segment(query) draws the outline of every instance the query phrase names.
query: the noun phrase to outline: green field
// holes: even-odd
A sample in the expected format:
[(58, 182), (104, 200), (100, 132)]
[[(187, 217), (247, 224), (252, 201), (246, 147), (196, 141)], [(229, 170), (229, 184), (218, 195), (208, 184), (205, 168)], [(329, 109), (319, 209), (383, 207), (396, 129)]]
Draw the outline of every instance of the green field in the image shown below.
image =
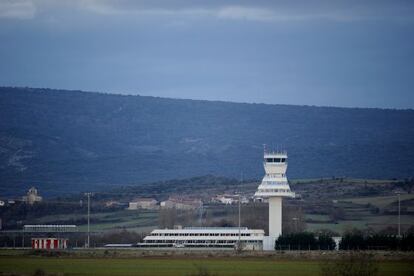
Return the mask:
[[(343, 199), (343, 201), (347, 201), (358, 204), (368, 204), (368, 203), (376, 206), (380, 208), (383, 208), (392, 203), (398, 201), (398, 199), (397, 195), (393, 196), (370, 197), (361, 197), (355, 198)], [(400, 198), (401, 200), (402, 201), (407, 200), (414, 199), (414, 195), (412, 194), (401, 194)]]
[[(383, 211), (392, 204), (398, 202), (398, 197), (395, 195), (391, 196), (361, 197), (347, 198), (339, 199), (335, 206), (343, 208), (345, 215), (345, 219), (339, 219), (334, 223), (329, 221), (329, 215), (310, 214), (306, 214), (306, 218), (313, 220), (314, 222), (307, 223), (307, 231), (315, 231), (321, 229), (329, 229), (341, 234), (348, 229), (354, 228), (363, 229), (372, 229), (376, 231), (379, 231), (388, 227), (392, 227), (397, 228), (398, 218), (396, 215), (384, 214)], [(401, 226), (403, 231), (413, 226), (414, 226), (414, 216), (410, 214), (401, 214)], [(414, 199), (414, 194), (401, 194), (401, 201)], [(371, 205), (379, 208), (378, 213), (371, 213)], [(407, 204), (404, 207), (411, 206)]]
[[(320, 266), (317, 261), (270, 260), (265, 258), (259, 259), (224, 258), (218, 259), (202, 259), (180, 258), (176, 259), (160, 258), (118, 259), (92, 258), (56, 258), (34, 257), (0, 257), (0, 272), (7, 273), (33, 273), (36, 269), (41, 269), (47, 273), (62, 273), (65, 275), (188, 275), (192, 274), (195, 275), (203, 269), (215, 275), (319, 275)], [(407, 262), (391, 262), (387, 261), (379, 264), (379, 275), (397, 275), (401, 276), (408, 275), (413, 275), (413, 265)]]
[[(153, 210), (122, 210), (113, 212), (91, 213), (91, 220), (99, 220), (99, 223), (91, 223), (91, 231), (101, 231), (119, 229), (126, 229), (140, 231), (147, 231), (157, 227), (158, 217), (158, 212)], [(50, 215), (39, 218), (36, 222), (38, 224), (52, 224), (58, 221), (83, 218), (86, 220), (87, 216), (86, 214), (63, 214), (61, 215)], [(78, 231), (87, 231), (87, 224), (79, 225)]]
[[(337, 224), (331, 223), (307, 223), (307, 231), (315, 231), (321, 229), (329, 229), (336, 232), (341, 233), (349, 229), (355, 228), (362, 229), (371, 228), (375, 230), (380, 230), (388, 226), (392, 226), (397, 227), (398, 219), (395, 215), (367, 215), (365, 216), (361, 216), (359, 220), (339, 220)], [(401, 215), (401, 223), (402, 229), (407, 229), (414, 225), (414, 216), (410, 215)], [(315, 215), (310, 215), (310, 217), (315, 218), (326, 218), (322, 214), (321, 216)]]

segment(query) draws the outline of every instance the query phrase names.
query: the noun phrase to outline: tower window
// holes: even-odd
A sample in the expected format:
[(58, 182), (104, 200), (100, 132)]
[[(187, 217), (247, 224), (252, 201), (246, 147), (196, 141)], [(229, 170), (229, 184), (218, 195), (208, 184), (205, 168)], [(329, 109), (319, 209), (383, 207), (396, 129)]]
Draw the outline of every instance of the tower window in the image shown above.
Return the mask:
[(280, 163), (281, 161), (283, 164), (286, 160), (286, 158), (265, 158), (265, 162), (270, 163)]

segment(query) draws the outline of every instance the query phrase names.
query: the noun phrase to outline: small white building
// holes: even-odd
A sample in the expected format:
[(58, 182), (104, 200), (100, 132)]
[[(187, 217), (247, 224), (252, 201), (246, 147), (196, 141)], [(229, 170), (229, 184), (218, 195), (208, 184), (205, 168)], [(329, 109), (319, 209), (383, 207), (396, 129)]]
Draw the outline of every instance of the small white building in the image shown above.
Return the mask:
[(35, 187), (31, 187), (28, 192), (27, 195), (22, 197), (22, 201), (31, 205), (32, 205), (36, 202), (41, 202), (42, 200), (42, 198), (38, 193), (37, 189)]
[(139, 247), (174, 247), (179, 248), (183, 247), (210, 248), (235, 248), (240, 240), (241, 249), (248, 250), (262, 250), (263, 246), (264, 230), (258, 229), (249, 229), (246, 227), (186, 227), (182, 229), (157, 229), (152, 231), (149, 235), (144, 238), (143, 242), (136, 245)]
[(32, 249), (44, 249), (48, 250), (59, 249), (66, 249), (67, 247), (68, 239), (62, 238), (33, 238), (31, 239)]
[[(235, 204), (238, 203), (239, 199), (239, 195), (234, 194), (230, 195), (229, 194), (225, 194), (223, 195), (217, 195), (216, 197), (212, 198), (212, 201), (215, 202), (221, 203), (227, 205)], [(247, 204), (249, 203), (249, 199), (247, 197), (243, 196), (240, 197), (241, 204)]]
[(130, 202), (129, 203), (129, 207), (127, 208), (128, 210), (147, 209), (156, 209), (157, 207), (157, 203), (159, 202), (153, 198), (138, 198)]
[(234, 198), (232, 197), (227, 197), (229, 196), (222, 195), (217, 197), (217, 201), (221, 203), (226, 205), (230, 205), (236, 202)]
[(166, 209), (174, 208), (180, 210), (192, 210), (200, 208), (203, 204), (203, 202), (199, 199), (194, 198), (176, 197), (171, 197), (167, 200), (161, 202), (160, 205), (162, 208), (168, 208)]

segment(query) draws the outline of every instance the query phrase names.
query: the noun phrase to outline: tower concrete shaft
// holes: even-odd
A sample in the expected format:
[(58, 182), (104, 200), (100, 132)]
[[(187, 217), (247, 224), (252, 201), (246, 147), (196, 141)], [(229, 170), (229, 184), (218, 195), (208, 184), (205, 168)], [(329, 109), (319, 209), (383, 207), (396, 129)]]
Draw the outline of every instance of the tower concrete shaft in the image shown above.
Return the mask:
[(279, 237), (282, 233), (282, 197), (270, 197), (269, 200), (269, 236), (275, 238)]
[(264, 152), (264, 163), (265, 175), (255, 194), (255, 198), (268, 199), (269, 203), (269, 237), (273, 240), (278, 238), (282, 233), (282, 197), (294, 197), (295, 195), (291, 190), (286, 176), (287, 164), (287, 152)]

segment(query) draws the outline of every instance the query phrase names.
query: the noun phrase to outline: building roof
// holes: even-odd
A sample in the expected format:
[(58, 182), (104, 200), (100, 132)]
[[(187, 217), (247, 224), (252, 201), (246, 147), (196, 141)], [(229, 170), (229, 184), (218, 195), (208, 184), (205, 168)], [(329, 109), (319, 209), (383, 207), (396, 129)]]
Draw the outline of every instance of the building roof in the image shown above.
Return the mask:
[(157, 201), (156, 199), (152, 198), (136, 198), (130, 201), (133, 202), (144, 202)]
[[(186, 227), (182, 229), (156, 229), (151, 232), (152, 233), (175, 233), (179, 234), (184, 233), (236, 233), (240, 232), (238, 227)], [(260, 229), (249, 229), (246, 227), (240, 227), (240, 231), (242, 233), (250, 233), (263, 234), (264, 236), (264, 230)]]

